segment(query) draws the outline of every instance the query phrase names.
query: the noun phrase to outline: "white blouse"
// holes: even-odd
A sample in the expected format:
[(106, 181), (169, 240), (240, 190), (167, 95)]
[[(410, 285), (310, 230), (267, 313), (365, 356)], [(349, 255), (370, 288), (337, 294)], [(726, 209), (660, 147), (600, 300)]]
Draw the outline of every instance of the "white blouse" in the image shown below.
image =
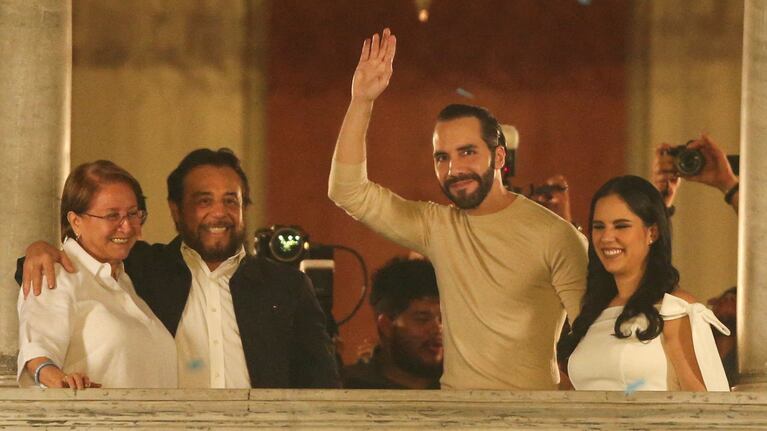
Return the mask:
[[(606, 308), (592, 325), (570, 357), (568, 365), (568, 374), (576, 390), (627, 391), (663, 391), (679, 389), (676, 375), (663, 350), (662, 335), (645, 342), (638, 340), (635, 335), (621, 339), (613, 336), (615, 321), (623, 309), (623, 305)], [(673, 295), (665, 294), (659, 312), (663, 320), (673, 320), (689, 315), (696, 358), (708, 391), (729, 391), (729, 385), (713, 337), (711, 326), (728, 336), (731, 331), (714, 316), (713, 312), (700, 303), (691, 304)], [(622, 331), (634, 333), (638, 328), (645, 329), (648, 323), (643, 315), (622, 324)]]
[(143, 300), (138, 297), (128, 276), (121, 267), (116, 281), (111, 275), (111, 265), (94, 260), (75, 240), (67, 239), (62, 247), (78, 271), (71, 274), (56, 264), (56, 289), (46, 290), (39, 296), (30, 295), (26, 300), (21, 292), (18, 299), (19, 331), (18, 381), (21, 386), (33, 386), (33, 377), (26, 371), (25, 364), (36, 357), (48, 357), (66, 373), (83, 372), (93, 381), (101, 384), (106, 388), (177, 388), (177, 364), (175, 343), (171, 335)]

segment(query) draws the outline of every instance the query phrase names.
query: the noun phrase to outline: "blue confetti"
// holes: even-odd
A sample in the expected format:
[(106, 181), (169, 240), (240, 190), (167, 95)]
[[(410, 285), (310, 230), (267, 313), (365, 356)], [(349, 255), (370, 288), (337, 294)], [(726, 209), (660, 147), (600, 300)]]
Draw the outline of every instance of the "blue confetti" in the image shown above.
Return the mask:
[(627, 385), (624, 394), (628, 396), (628, 395), (632, 395), (634, 393), (643, 386), (645, 385), (646, 381), (642, 378), (639, 379)]
[(201, 368), (204, 364), (204, 362), (200, 359), (194, 359), (190, 361), (189, 361), (187, 365), (189, 369), (193, 370)]
[(474, 99), (474, 94), (460, 87), (456, 89), (456, 93), (461, 96), (470, 99)]

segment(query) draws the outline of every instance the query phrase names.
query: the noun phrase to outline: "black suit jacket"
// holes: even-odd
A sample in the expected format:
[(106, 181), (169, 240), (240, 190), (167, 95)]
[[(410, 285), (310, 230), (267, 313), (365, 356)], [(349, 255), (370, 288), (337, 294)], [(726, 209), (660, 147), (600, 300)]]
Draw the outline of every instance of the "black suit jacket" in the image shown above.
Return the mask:
[[(326, 319), (313, 292), (310, 280), (297, 269), (260, 257), (246, 256), (230, 280), (230, 288), (236, 317), (252, 387), (257, 388), (333, 388), (341, 386), (332, 343), (326, 329)], [(177, 237), (169, 244), (137, 243), (124, 263), (126, 271), (131, 278), (136, 290), (171, 333), (175, 335), (190, 292), (192, 276), (180, 252), (181, 239)], [(21, 274), (17, 271), (18, 281)]]

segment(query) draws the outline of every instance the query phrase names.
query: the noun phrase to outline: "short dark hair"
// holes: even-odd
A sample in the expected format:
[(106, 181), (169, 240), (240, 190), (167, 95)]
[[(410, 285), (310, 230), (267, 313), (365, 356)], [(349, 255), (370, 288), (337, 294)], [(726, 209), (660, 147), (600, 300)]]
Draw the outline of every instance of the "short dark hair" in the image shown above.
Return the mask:
[(60, 211), (61, 241), (68, 237), (75, 238), (75, 234), (67, 216), (70, 211), (77, 214), (87, 212), (94, 197), (104, 184), (124, 183), (132, 189), (136, 197), (137, 205), (140, 210), (146, 211), (146, 199), (139, 183), (131, 174), (111, 161), (103, 160), (96, 161), (80, 164), (67, 177), (62, 193)]
[(374, 273), (371, 292), (369, 300), (377, 315), (382, 314), (394, 318), (408, 308), (413, 300), (425, 298), (439, 298), (436, 278), (433, 266), (430, 261), (419, 259), (411, 260), (401, 257), (396, 257), (388, 262)]
[(461, 104), (451, 104), (442, 109), (437, 117), (437, 122), (449, 121), (461, 118), (471, 117), (476, 118), (480, 122), (482, 139), (486, 144), (491, 152), (499, 146), (506, 148), (506, 141), (499, 122), (486, 108), (478, 106)]
[(247, 178), (241, 166), (240, 161), (231, 149), (227, 148), (221, 148), (215, 151), (207, 148), (203, 148), (192, 151), (187, 155), (167, 178), (168, 200), (177, 204), (181, 205), (183, 198), (183, 182), (187, 174), (196, 167), (209, 165), (219, 167), (228, 167), (234, 170), (240, 178), (242, 183), (243, 203), (245, 207), (251, 203), (250, 196), (250, 190)]

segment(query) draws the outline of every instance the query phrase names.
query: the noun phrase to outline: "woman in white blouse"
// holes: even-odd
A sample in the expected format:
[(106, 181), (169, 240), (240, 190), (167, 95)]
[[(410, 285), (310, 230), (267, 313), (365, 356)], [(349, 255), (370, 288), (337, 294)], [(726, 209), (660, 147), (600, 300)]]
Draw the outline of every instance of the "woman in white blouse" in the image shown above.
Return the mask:
[(63, 247), (78, 272), (69, 273), (57, 265), (55, 274), (58, 287), (39, 296), (18, 297), (20, 351), (18, 358), (18, 379), (21, 386), (68, 387), (81, 389), (88, 387), (177, 387), (176, 350), (173, 338), (144, 302), (136, 294), (130, 278), (123, 270), (122, 263), (141, 234), (142, 225), (146, 218), (145, 201), (140, 185), (129, 173), (111, 162), (102, 160), (78, 166), (67, 178), (62, 195), (60, 215)]
[(590, 233), (588, 279), (580, 316), (574, 321), (572, 332), (560, 340), (558, 347), (560, 357), (569, 357), (568, 374), (574, 388), (578, 390), (632, 391), (641, 390), (728, 391), (729, 387), (713, 338), (711, 326), (724, 333), (730, 333), (704, 305), (700, 304), (689, 294), (678, 289), (679, 275), (671, 262), (671, 236), (669, 222), (661, 195), (649, 182), (635, 175), (612, 178), (598, 190), (591, 202), (589, 223)]

